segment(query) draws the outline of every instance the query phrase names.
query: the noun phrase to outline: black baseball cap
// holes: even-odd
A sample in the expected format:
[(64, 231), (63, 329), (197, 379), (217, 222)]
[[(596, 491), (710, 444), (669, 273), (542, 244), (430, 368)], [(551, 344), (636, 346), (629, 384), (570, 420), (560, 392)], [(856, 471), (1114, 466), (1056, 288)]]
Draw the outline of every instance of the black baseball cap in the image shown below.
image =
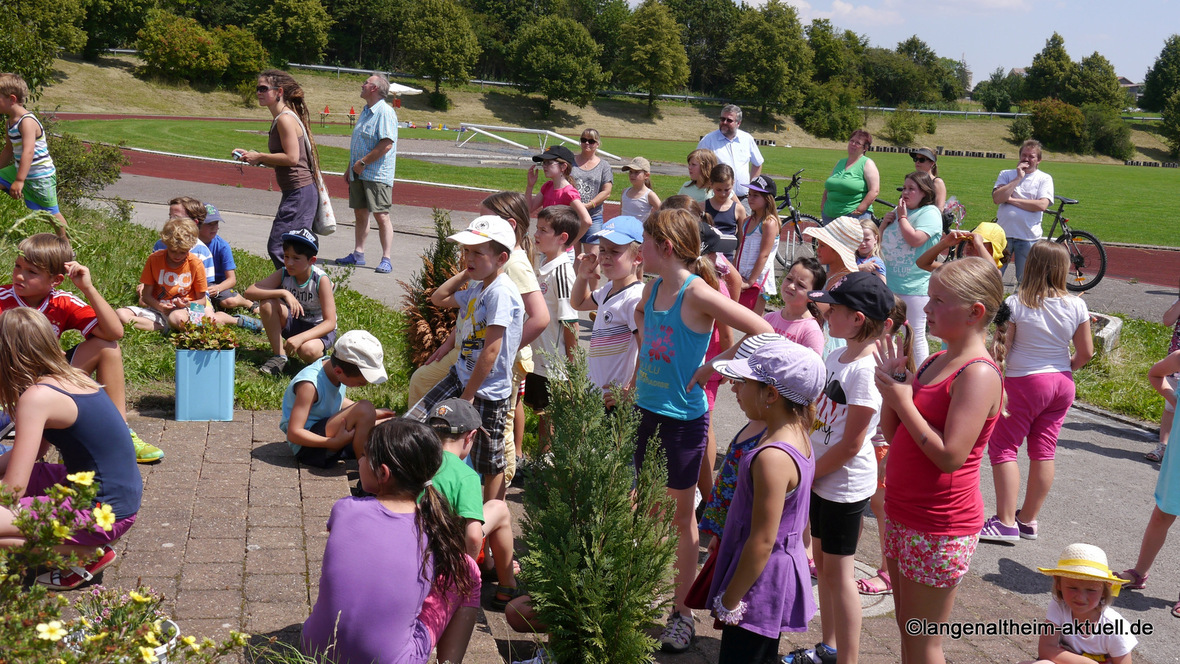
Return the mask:
[(452, 434), (464, 434), (482, 427), (482, 420), (478, 411), (471, 403), (459, 398), (451, 398), (440, 402), (430, 411), (428, 422), (433, 428), (445, 430)]
[(758, 192), (768, 194), (773, 197), (777, 195), (777, 186), (775, 181), (767, 175), (760, 175), (748, 183), (748, 189)]
[(575, 157), (571, 150), (562, 145), (555, 145), (547, 148), (542, 154), (531, 157), (534, 162), (541, 162), (547, 160), (561, 160), (571, 165), (575, 164)]
[(701, 219), (699, 231), (701, 240), (701, 254), (716, 253), (728, 254), (736, 250), (737, 244), (737, 238), (733, 236), (723, 235), (705, 221)]
[(817, 302), (842, 305), (863, 313), (866, 317), (881, 321), (887, 320), (895, 302), (894, 295), (877, 274), (868, 272), (854, 272), (839, 280), (828, 291), (813, 291), (808, 294), (810, 299)]
[(282, 234), (281, 239), (284, 242), (294, 242), (303, 244), (311, 248), (314, 256), (319, 253), (318, 240), (315, 234), (311, 230), (304, 228), (300, 228), (293, 231), (287, 232)]

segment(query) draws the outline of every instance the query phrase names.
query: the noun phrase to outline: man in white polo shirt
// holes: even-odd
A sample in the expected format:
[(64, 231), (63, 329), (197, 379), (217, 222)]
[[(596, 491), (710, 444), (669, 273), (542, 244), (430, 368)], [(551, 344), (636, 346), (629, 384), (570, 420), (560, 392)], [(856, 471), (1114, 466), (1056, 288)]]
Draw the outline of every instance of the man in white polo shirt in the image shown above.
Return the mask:
[(993, 200), (998, 206), (997, 221), (1004, 230), (1015, 261), (1017, 282), (1022, 279), (1024, 264), (1032, 245), (1043, 237), (1042, 220), (1043, 213), (1052, 203), (1054, 196), (1053, 178), (1037, 168), (1042, 156), (1042, 146), (1038, 141), (1030, 139), (1022, 144), (1017, 168), (1001, 171), (993, 188)]
[(735, 172), (734, 193), (739, 197), (748, 213), (747, 192), (749, 182), (760, 175), (764, 160), (751, 134), (740, 130), (742, 119), (742, 110), (738, 106), (730, 104), (723, 107), (719, 119), (719, 129), (704, 136), (699, 142), (697, 148), (712, 150), (716, 155), (719, 163), (728, 164)]

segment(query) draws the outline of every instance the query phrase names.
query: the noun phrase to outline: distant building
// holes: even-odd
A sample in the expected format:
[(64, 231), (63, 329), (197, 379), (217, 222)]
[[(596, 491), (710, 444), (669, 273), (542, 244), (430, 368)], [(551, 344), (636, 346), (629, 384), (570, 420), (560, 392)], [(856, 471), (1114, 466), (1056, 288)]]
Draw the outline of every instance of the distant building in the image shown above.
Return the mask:
[(1009, 71), (1008, 75), (1012, 75), (1014, 74), (1021, 77), (1025, 77), (1027, 73), (1025, 68), (1013, 68)]
[(1141, 95), (1142, 84), (1135, 83), (1123, 76), (1119, 76), (1118, 80), (1121, 88), (1134, 95), (1135, 99), (1138, 100)]

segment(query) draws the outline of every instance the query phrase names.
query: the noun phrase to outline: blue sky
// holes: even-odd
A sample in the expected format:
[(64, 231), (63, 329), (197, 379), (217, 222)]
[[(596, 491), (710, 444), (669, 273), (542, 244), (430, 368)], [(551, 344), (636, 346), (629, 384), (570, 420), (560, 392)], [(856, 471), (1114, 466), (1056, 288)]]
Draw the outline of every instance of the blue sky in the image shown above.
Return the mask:
[[(1063, 36), (1067, 51), (1075, 62), (1097, 50), (1113, 63), (1117, 73), (1139, 83), (1171, 34), (1180, 32), (1180, 1), (1167, 0), (787, 0), (797, 8), (804, 26), (814, 18), (829, 18), (836, 26), (868, 36), (871, 45), (891, 48), (915, 33), (941, 56), (958, 60), (964, 55), (977, 83), (996, 68), (1027, 67), (1055, 30)], [(766, 0), (747, 0), (747, 4), (762, 5)]]

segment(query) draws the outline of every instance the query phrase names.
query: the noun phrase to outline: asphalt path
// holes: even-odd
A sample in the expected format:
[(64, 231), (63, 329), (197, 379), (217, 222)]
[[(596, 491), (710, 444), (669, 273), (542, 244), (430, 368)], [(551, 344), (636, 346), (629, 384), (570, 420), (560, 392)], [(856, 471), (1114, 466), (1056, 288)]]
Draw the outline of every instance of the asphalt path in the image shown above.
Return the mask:
[[(1158, 466), (1143, 460), (1143, 454), (1152, 448), (1155, 433), (1075, 408), (1067, 419), (1058, 447), (1056, 482), (1039, 519), (1041, 538), (1012, 546), (980, 543), (973, 559), (970, 574), (979, 576), (994, 593), (1011, 593), (1038, 607), (1048, 604), (1049, 580), (1035, 569), (1053, 565), (1067, 544), (1083, 541), (1103, 547), (1110, 559), (1111, 567), (1119, 571), (1134, 564), (1151, 507)], [(166, 201), (174, 196), (189, 195), (217, 205), (225, 218), (220, 231), (231, 245), (263, 256), (271, 219), (280, 199), (278, 192), (127, 174), (103, 193), (123, 197), (134, 203), (134, 221), (158, 229), (167, 218)], [(1122, 592), (1113, 605), (1128, 621), (1151, 625), (1153, 634), (1141, 636), (1135, 658), (1152, 662), (1180, 662), (1180, 619), (1173, 618), (1168, 611), (1180, 591), (1180, 551), (1175, 534), (1158, 557), (1146, 590)], [(396, 280), (408, 280), (420, 264), (419, 254), (433, 239), (430, 209), (397, 204), (392, 214), (395, 231), (391, 275), (377, 275), (371, 267), (353, 269), (349, 286), (392, 307), (398, 307), (402, 292)], [(1119, 312), (1157, 320), (1177, 296), (1173, 289), (1109, 279), (1084, 296), (1092, 310), (1108, 313)], [(334, 199), (339, 226), (335, 235), (322, 238), (321, 256), (328, 258), (346, 255), (352, 248), (352, 217), (345, 200)], [(745, 422), (729, 390), (723, 389), (713, 417), (719, 443), (724, 445)], [(990, 469), (984, 464), (981, 487), (989, 515), (994, 508), (994, 493)], [(380, 252), (375, 229), (369, 236), (367, 258), (379, 258)], [(452, 222), (459, 227), (475, 216), (473, 212), (459, 211), (452, 214)], [(1028, 462), (1021, 457), (1022, 476), (1026, 476)]]

